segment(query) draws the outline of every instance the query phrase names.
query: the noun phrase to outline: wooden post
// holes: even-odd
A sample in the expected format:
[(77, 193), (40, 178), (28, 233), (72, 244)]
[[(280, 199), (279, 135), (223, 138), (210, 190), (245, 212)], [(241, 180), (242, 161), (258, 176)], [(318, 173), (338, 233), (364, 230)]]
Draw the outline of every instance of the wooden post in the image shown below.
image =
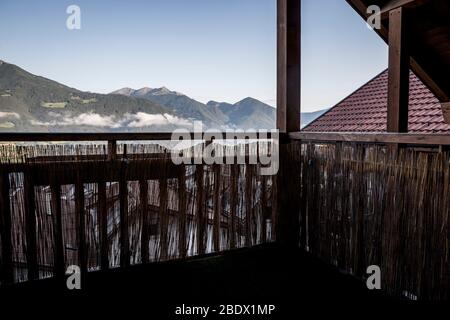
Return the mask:
[(236, 163), (231, 166), (231, 175), (230, 182), (231, 180), (230, 209), (230, 222), (231, 226), (229, 228), (230, 248), (233, 249), (236, 247), (236, 220), (237, 198), (238, 187), (239, 175), (239, 170), (240, 166)]
[(38, 267), (37, 254), (36, 231), (35, 193), (33, 184), (32, 179), (29, 172), (24, 172), (24, 183), (25, 205), (25, 227), (26, 233), (27, 251), (26, 251), (28, 270), (28, 281), (38, 279), (39, 275)]
[(107, 270), (109, 267), (109, 253), (108, 255), (109, 249), (108, 241), (107, 220), (107, 213), (108, 213), (107, 209), (106, 198), (107, 198), (106, 191), (106, 182), (102, 181), (98, 183), (98, 210), (97, 215), (98, 213), (99, 229), (99, 235), (101, 255), (101, 259), (100, 263), (101, 267), (101, 270)]
[(203, 165), (197, 165), (195, 174), (196, 192), (196, 198), (197, 220), (197, 254), (200, 255), (205, 253), (205, 227), (206, 225), (205, 220), (204, 189), (204, 169)]
[(160, 198), (159, 209), (160, 231), (160, 244), (161, 254), (160, 259), (164, 261), (168, 259), (169, 250), (168, 252), (169, 245), (168, 228), (168, 209), (167, 207), (168, 203), (167, 178), (165, 174), (163, 176), (159, 181), (159, 188)]
[(108, 160), (112, 161), (117, 159), (117, 144), (116, 140), (109, 140), (108, 143)]
[(220, 251), (220, 233), (221, 211), (221, 196), (220, 198), (221, 190), (221, 166), (217, 164), (214, 167), (214, 211), (213, 234), (213, 241), (214, 251), (216, 252)]
[(141, 248), (141, 255), (142, 263), (146, 264), (150, 262), (149, 259), (149, 221), (148, 198), (148, 180), (139, 180), (140, 192), (140, 201), (142, 225)]
[(409, 55), (405, 11), (402, 7), (390, 11), (389, 16), (389, 62), (388, 85), (388, 98), (387, 121), (387, 132), (408, 132), (408, 116), (409, 94), (409, 82), (410, 76), (409, 63), (410, 57)]
[(261, 178), (261, 187), (262, 185), (261, 194), (261, 224), (261, 242), (263, 243), (267, 242), (267, 220), (269, 216), (267, 208), (267, 177), (263, 176)]
[(252, 165), (247, 164), (245, 167), (245, 246), (249, 248), (252, 244), (252, 230), (251, 225), (252, 227), (253, 211), (253, 178), (252, 169), (253, 169)]
[(0, 176), (0, 206), (1, 210), (0, 215), (0, 224), (1, 248), (2, 249), (1, 253), (0, 280), (4, 286), (5, 285), (12, 284), (14, 280), (14, 273), (12, 261), (12, 240), (11, 235), (12, 231), (11, 212), (10, 207), (9, 184), (9, 178), (8, 173), (4, 173), (2, 172)]
[(61, 187), (57, 184), (51, 186), (52, 210), (53, 225), (54, 239), (54, 263), (55, 275), (60, 278), (64, 277), (65, 273), (65, 261), (64, 250), (63, 235), (62, 224), (61, 201)]
[(121, 248), (120, 255), (120, 264), (122, 268), (129, 266), (130, 262), (129, 234), (128, 223), (128, 189), (127, 182), (125, 178), (123, 173), (119, 183), (119, 190), (120, 212), (120, 244)]
[(77, 226), (79, 247), (78, 249), (78, 253), (80, 268), (82, 273), (87, 273), (87, 252), (86, 243), (85, 220), (85, 212), (84, 189), (84, 185), (80, 178), (77, 178), (77, 181), (75, 185), (75, 207)]
[[(294, 148), (301, 143), (296, 141), (288, 144), (280, 144), (280, 154), (279, 171), (276, 178), (278, 187), (277, 198), (277, 208), (278, 218), (276, 231), (277, 233), (277, 242), (288, 247), (298, 247), (300, 243), (300, 237), (301, 183), (301, 165), (299, 151)], [(289, 181), (289, 188), (283, 188), (287, 181)]]
[(185, 258), (187, 255), (187, 241), (186, 236), (187, 238), (187, 230), (186, 219), (187, 221), (186, 212), (186, 166), (183, 165), (181, 170), (179, 180), (178, 178), (179, 188), (178, 192), (179, 194), (179, 237), (178, 241), (179, 251), (180, 258)]
[(277, 3), (277, 101), (277, 128), (282, 132), (293, 132), (300, 131), (301, 126), (300, 99), (300, 93), (301, 71), (300, 65), (301, 31), (301, 0), (278, 0)]
[[(301, 127), (301, 108), (300, 104), (301, 80), (301, 0), (278, 0), (277, 11), (277, 87), (277, 128), (282, 133), (286, 133), (300, 131)], [(297, 190), (283, 190), (283, 192), (278, 192), (276, 209), (277, 211), (277, 225), (276, 229), (277, 233), (276, 237), (279, 242), (286, 245), (298, 245), (297, 239), (299, 232), (298, 216), (299, 206), (299, 189)], [(299, 172), (287, 172), (296, 166), (290, 166), (287, 152), (289, 146), (280, 142), (280, 147), (279, 152), (280, 162), (279, 171), (277, 177), (277, 185), (282, 186), (287, 179), (295, 178), (294, 180), (300, 179)], [(297, 183), (293, 186), (297, 187)]]

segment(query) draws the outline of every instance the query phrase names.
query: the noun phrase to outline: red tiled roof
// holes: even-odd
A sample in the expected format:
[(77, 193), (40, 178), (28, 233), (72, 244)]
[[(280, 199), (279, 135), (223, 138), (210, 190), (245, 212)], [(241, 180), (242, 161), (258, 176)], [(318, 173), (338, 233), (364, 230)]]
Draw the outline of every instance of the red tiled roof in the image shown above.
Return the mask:
[[(387, 105), (387, 94), (388, 74), (386, 70), (339, 103), (307, 126), (302, 130), (314, 132), (386, 132)], [(420, 133), (450, 133), (450, 124), (445, 123), (443, 118), (441, 106), (438, 100), (430, 90), (411, 72), (410, 77), (409, 120), (409, 132)]]

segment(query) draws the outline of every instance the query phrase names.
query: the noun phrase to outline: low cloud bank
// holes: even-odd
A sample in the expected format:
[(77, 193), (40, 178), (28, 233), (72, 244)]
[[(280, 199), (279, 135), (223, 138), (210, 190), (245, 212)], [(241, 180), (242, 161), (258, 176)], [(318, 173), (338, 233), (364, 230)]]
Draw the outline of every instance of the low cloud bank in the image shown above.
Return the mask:
[(14, 112), (0, 112), (0, 118), (13, 118), (20, 119), (20, 115), (18, 113)]
[[(62, 114), (51, 112), (48, 114), (52, 119), (48, 121), (43, 121), (31, 120), (31, 125), (42, 126), (87, 126), (116, 129), (117, 128), (138, 128), (154, 126), (166, 126), (170, 125), (180, 127), (186, 127), (191, 125), (191, 121), (168, 114), (150, 114), (143, 112), (139, 112), (135, 114), (127, 113), (122, 117), (116, 119), (115, 116), (102, 115), (92, 112), (83, 113), (78, 115)], [(2, 113), (0, 113), (0, 118), (2, 117)]]
[(180, 126), (190, 126), (191, 122), (185, 119), (170, 115), (171, 114), (150, 114), (142, 112), (139, 112), (135, 114), (126, 114), (125, 117), (129, 121), (127, 126), (133, 128), (138, 128), (156, 125), (157, 126), (171, 125)]

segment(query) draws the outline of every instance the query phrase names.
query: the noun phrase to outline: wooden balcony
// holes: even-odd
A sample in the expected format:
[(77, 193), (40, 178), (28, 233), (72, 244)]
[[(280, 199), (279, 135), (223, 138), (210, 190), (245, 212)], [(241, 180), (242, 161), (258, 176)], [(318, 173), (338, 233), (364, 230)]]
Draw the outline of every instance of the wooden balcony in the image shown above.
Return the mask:
[[(110, 144), (101, 144), (97, 135), (94, 144), (57, 145), (53, 143), (43, 146), (10, 144), (0, 147), (2, 160), (8, 158), (0, 167), (2, 180), (1, 197), (1, 265), (3, 285), (46, 278), (62, 279), (68, 265), (79, 265), (84, 273), (128, 268), (137, 265), (169, 260), (178, 260), (276, 241), (288, 248), (292, 245), (361, 280), (367, 279), (367, 266), (376, 265), (381, 267), (384, 292), (397, 298), (444, 299), (448, 296), (448, 219), (450, 211), (450, 157), (443, 144), (450, 141), (447, 135), (367, 134), (354, 135), (336, 134), (293, 133), (281, 139), (280, 156), (280, 172), (275, 176), (258, 175), (259, 164), (173, 165), (167, 149), (158, 146), (131, 142), (124, 144), (107, 135)], [(65, 140), (66, 136), (52, 135), (50, 139)], [(129, 141), (134, 136), (120, 135), (121, 139)], [(94, 137), (75, 137), (75, 142)], [(37, 135), (36, 141), (48, 139)], [(3, 140), (13, 140), (6, 135)]]

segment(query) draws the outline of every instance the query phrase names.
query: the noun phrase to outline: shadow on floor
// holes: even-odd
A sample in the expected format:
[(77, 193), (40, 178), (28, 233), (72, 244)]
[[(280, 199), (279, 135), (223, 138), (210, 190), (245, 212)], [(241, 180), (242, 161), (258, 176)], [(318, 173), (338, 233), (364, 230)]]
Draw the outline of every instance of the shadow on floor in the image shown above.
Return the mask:
[[(107, 313), (126, 309), (129, 313), (145, 310), (151, 314), (160, 314), (156, 319), (194, 319), (203, 317), (180, 317), (175, 315), (176, 308), (183, 306), (207, 306), (219, 310), (220, 304), (240, 304), (275, 305), (276, 309), (271, 316), (240, 315), (239, 319), (271, 319), (286, 318), (282, 315), (294, 315), (318, 302), (325, 307), (329, 304), (355, 305), (355, 302), (372, 304), (383, 302), (390, 302), (381, 292), (368, 290), (364, 283), (350, 276), (341, 274), (337, 269), (328, 265), (300, 250), (286, 249), (273, 244), (246, 249), (242, 249), (200, 258), (193, 258), (186, 261), (170, 262), (131, 267), (126, 270), (114, 270), (90, 273), (83, 278), (82, 290), (70, 291), (66, 289), (65, 282), (52, 279), (23, 284), (3, 291), (9, 300), (33, 300), (33, 303), (44, 304), (58, 300), (61, 306), (67, 306), (69, 310), (80, 311), (80, 307), (87, 308), (89, 304)], [(213, 318), (211, 312), (207, 319)]]

